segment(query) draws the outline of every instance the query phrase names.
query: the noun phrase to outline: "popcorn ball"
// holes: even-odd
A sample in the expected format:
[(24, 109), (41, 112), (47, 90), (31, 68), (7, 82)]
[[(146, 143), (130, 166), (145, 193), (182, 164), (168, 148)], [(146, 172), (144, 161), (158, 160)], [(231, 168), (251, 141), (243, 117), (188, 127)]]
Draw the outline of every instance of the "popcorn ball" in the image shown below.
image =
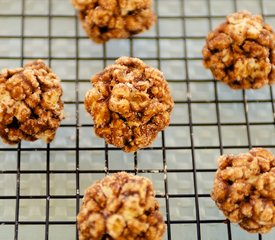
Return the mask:
[(114, 64), (107, 67), (101, 72), (92, 77), (93, 88), (86, 93), (85, 100), (85, 104), (86, 110), (93, 116), (95, 133), (100, 137), (104, 138), (108, 144), (112, 144), (127, 152), (134, 152), (141, 148), (149, 146), (156, 137), (159, 132), (169, 125), (170, 119), (170, 114), (174, 105), (167, 82), (164, 78), (163, 73), (157, 69), (147, 66), (144, 62), (137, 58), (121, 57)]
[(161, 240), (165, 230), (165, 226), (162, 215), (159, 210), (159, 205), (155, 198), (152, 182), (148, 179), (144, 177), (131, 175), (124, 172), (120, 172), (103, 178), (95, 183), (86, 190), (81, 208), (77, 218), (79, 237), (80, 240), (101, 240), (105, 239), (112, 240), (116, 239), (121, 240)]
[(224, 82), (234, 89), (257, 89), (262, 87), (265, 85), (275, 83), (275, 34), (272, 29), (272, 27), (264, 22), (261, 16), (257, 15), (253, 15), (247, 11), (242, 11), (227, 16), (226, 22), (222, 23), (213, 31), (209, 33), (206, 39), (206, 44), (203, 49), (203, 62), (206, 68), (210, 69), (215, 79)]
[(152, 26), (155, 21), (155, 16), (151, 9), (152, 7), (152, 0), (72, 0), (73, 5), (79, 12), (79, 16), (82, 23), (84, 29), (89, 37), (94, 41), (98, 43), (104, 43), (110, 39), (117, 38), (127, 38), (133, 35), (144, 31), (148, 29)]
[(211, 196), (218, 207), (231, 222), (239, 224), (245, 230), (252, 233), (265, 233), (271, 230), (275, 225), (275, 159), (271, 152), (262, 148), (254, 148), (247, 153), (236, 155), (224, 155), (219, 158), (219, 164), (214, 181), (214, 185)]
[(0, 72), (0, 135), (4, 142), (11, 144), (19, 143), (22, 140), (33, 141), (38, 139), (42, 139), (48, 143), (52, 141), (63, 117), (63, 104), (61, 100), (62, 90), (59, 78), (54, 74), (50, 68), (46, 66), (42, 60), (37, 60), (26, 64), (23, 68), (9, 69), (5, 69)]

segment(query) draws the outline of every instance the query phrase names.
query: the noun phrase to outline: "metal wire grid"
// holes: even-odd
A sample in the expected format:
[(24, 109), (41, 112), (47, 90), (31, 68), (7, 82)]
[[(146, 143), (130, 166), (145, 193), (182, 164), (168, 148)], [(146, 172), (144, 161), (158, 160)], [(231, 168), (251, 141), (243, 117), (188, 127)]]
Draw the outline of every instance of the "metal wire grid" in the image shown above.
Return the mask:
[[(170, 0), (155, 0), (155, 12), (159, 15), (155, 29), (128, 40), (120, 40), (100, 46), (95, 46), (86, 38), (72, 9), (67, 11), (62, 8), (70, 3), (66, 0), (0, 0), (1, 7), (0, 24), (0, 41), (8, 50), (0, 47), (0, 67), (16, 67), (31, 59), (43, 58), (62, 78), (65, 102), (65, 109), (73, 109), (74, 115), (68, 117), (72, 121), (64, 121), (54, 142), (46, 145), (39, 141), (34, 143), (22, 143), (17, 146), (0, 145), (0, 153), (2, 158), (0, 179), (1, 183), (0, 204), (0, 239), (77, 239), (75, 216), (78, 212), (84, 189), (95, 179), (100, 178), (105, 174), (123, 170), (137, 174), (148, 175), (155, 184), (167, 225), (166, 239), (205, 239), (210, 240), (221, 239), (259, 239), (270, 240), (275, 238), (274, 231), (264, 236), (247, 234), (224, 219), (210, 200), (209, 191), (215, 170), (215, 160), (218, 155), (227, 152), (236, 152), (245, 151), (253, 146), (260, 146), (275, 150), (274, 115), (274, 87), (269, 87), (256, 91), (231, 91), (225, 86), (214, 81), (206, 70), (202, 70), (200, 51), (206, 33), (224, 18), (226, 14), (244, 8), (263, 15), (275, 27), (275, 3), (271, 0), (240, 1), (204, 0)], [(83, 100), (83, 93), (89, 86), (89, 78), (83, 76), (82, 61), (91, 62), (96, 65), (91, 71), (99, 71), (100, 67), (96, 63), (101, 62), (103, 68), (117, 58), (116, 54), (138, 56), (143, 47), (145, 50), (141, 58), (164, 71), (171, 87), (175, 100), (175, 113), (169, 128), (160, 134), (153, 146), (132, 155), (123, 153), (119, 150), (90, 135), (86, 136), (86, 132), (92, 135), (90, 118), (84, 115)], [(47, 34), (29, 34), (29, 21), (34, 24), (42, 17), (45, 21), (37, 30), (42, 29), (46, 26)], [(30, 40), (41, 40), (38, 55), (28, 55), (28, 48), (35, 48)], [(61, 28), (56, 29), (56, 22), (63, 21), (73, 24), (68, 28), (73, 30), (63, 34)], [(76, 50), (69, 56), (55, 56), (58, 48), (70, 52), (71, 47)], [(55, 46), (56, 40), (66, 40), (72, 45)], [(91, 45), (96, 49), (92, 51), (95, 56), (85, 55)], [(9, 5), (16, 5), (16, 12), (8, 12)], [(3, 29), (8, 27), (17, 30), (8, 34)], [(58, 65), (59, 60), (62, 64), (67, 61), (72, 64), (67, 67)], [(84, 144), (91, 136), (94, 144)], [(69, 91), (75, 98), (65, 98)], [(9, 45), (11, 41), (18, 41), (17, 45)], [(169, 48), (173, 48), (173, 54), (168, 55)], [(69, 130), (69, 142), (62, 142), (64, 138), (68, 139)], [(119, 52), (113, 53), (114, 45)], [(39, 209), (35, 208), (36, 203), (41, 205)], [(87, 77), (93, 74), (89, 71)], [(189, 186), (184, 191), (184, 185)], [(37, 187), (36, 181), (41, 182)], [(38, 189), (42, 184), (43, 190)], [(175, 73), (176, 68), (180, 74)]]

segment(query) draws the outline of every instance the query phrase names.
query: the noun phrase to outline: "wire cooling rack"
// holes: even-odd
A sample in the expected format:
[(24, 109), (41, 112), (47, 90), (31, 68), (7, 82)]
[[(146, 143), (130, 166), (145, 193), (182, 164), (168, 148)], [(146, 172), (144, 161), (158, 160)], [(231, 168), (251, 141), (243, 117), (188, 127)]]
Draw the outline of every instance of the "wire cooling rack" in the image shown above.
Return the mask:
[[(201, 61), (201, 49), (208, 31), (224, 20), (226, 15), (237, 10), (246, 9), (263, 15), (266, 21), (275, 28), (275, 0), (155, 0), (154, 5), (155, 11), (158, 16), (157, 24), (150, 30), (131, 39), (121, 40), (113, 40), (104, 45), (94, 44), (87, 38), (81, 27), (69, 0), (0, 0), (0, 68), (15, 68), (30, 60), (39, 58), (45, 60), (62, 80), (64, 95), (66, 117), (58, 131), (54, 141), (47, 145), (40, 140), (32, 143), (24, 142), (16, 146), (0, 145), (0, 240), (58, 239), (77, 240), (76, 222), (75, 217), (78, 212), (85, 188), (97, 179), (102, 178), (105, 174), (123, 170), (148, 177), (153, 181), (167, 226), (165, 239), (174, 240), (258, 239), (275, 240), (275, 231), (263, 236), (248, 234), (237, 226), (227, 222), (215, 206), (209, 195), (212, 186), (217, 157), (223, 153), (237, 153), (245, 151), (254, 146), (266, 147), (275, 153), (274, 87), (266, 87), (256, 91), (233, 91), (223, 84), (213, 81), (211, 74), (203, 68)], [(135, 154), (127, 154), (105, 143), (94, 135), (90, 118), (85, 111), (83, 104), (84, 94), (90, 87), (89, 78), (122, 55), (139, 57), (149, 64), (159, 68), (164, 72), (169, 83), (175, 102), (175, 106), (170, 127), (160, 134), (152, 146)]]

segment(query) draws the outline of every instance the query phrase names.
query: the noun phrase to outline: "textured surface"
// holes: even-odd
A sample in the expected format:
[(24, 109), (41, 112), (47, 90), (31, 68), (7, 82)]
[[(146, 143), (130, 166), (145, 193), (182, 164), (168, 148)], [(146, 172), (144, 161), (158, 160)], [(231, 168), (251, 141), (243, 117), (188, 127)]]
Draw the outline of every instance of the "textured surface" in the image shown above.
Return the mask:
[(258, 89), (267, 84), (273, 84), (275, 81), (275, 34), (271, 26), (263, 21), (262, 16), (252, 14), (248, 11), (240, 11), (226, 16), (226, 21), (222, 23), (215, 29), (208, 34), (206, 39), (206, 43), (202, 51), (203, 57), (203, 62), (205, 67), (210, 69), (215, 79), (224, 82), (234, 89)]
[(263, 148), (253, 148), (248, 152), (235, 155), (230, 154), (219, 157), (218, 162), (218, 169), (216, 173), (213, 188), (210, 195), (218, 207), (231, 222), (237, 223), (245, 230), (252, 233), (265, 233), (271, 231), (275, 224), (275, 208), (274, 204), (275, 196), (275, 157), (271, 152)]
[(3, 69), (0, 73), (0, 97), (1, 101), (0, 110), (0, 134), (3, 142), (10, 144), (16, 144), (22, 141), (20, 140), (33, 141), (41, 139), (48, 143), (52, 141), (55, 135), (56, 129), (60, 126), (60, 122), (64, 117), (63, 109), (64, 105), (61, 99), (62, 91), (60, 80), (45, 64), (41, 59), (27, 63), (22, 67), (14, 69)]
[(91, 77), (92, 88), (86, 92), (84, 102), (87, 112), (92, 116), (94, 123), (94, 130), (96, 135), (105, 139), (106, 142), (120, 148), (126, 152), (135, 152), (139, 149), (149, 147), (157, 136), (157, 134), (166, 128), (170, 122), (170, 115), (174, 105), (170, 92), (170, 90), (162, 72), (145, 64), (143, 61), (137, 58), (121, 57), (116, 60), (114, 64), (108, 66), (102, 71)]
[(148, 30), (155, 21), (155, 16), (152, 10), (152, 0), (133, 0), (129, 1), (121, 0), (72, 0), (73, 6), (78, 10), (79, 14), (79, 18), (81, 21), (84, 29), (89, 37), (93, 40), (98, 43), (102, 43), (115, 38), (121, 39), (126, 38), (144, 31), (144, 30)]
[[(205, 70), (202, 64), (201, 52), (206, 34), (225, 19), (225, 15), (245, 8), (255, 14), (264, 13), (265, 20), (275, 28), (275, 1), (271, 0), (191, 0), (162, 0), (154, 1), (155, 12), (159, 17), (154, 27), (130, 40), (113, 40), (104, 45), (93, 44), (86, 36), (74, 13), (74, 9), (68, 0), (0, 0), (0, 68), (15, 68), (34, 58), (42, 58), (62, 80), (64, 108), (66, 117), (57, 132), (55, 140), (48, 147), (43, 141), (37, 141), (32, 143), (22, 142), (18, 152), (18, 146), (8, 146), (0, 143), (0, 180), (7, 185), (1, 184), (0, 203), (0, 222), (6, 224), (0, 224), (0, 239), (13, 240), (17, 229), (18, 233), (16, 240), (29, 240), (29, 232), (41, 239), (55, 240), (59, 239), (76, 240), (75, 216), (84, 190), (93, 182), (103, 177), (108, 166), (109, 171), (125, 170), (138, 173), (150, 178), (154, 185), (163, 215), (168, 224), (164, 239), (182, 240), (183, 232), (186, 240), (219, 240), (221, 235), (227, 240), (259, 240), (258, 235), (248, 234), (237, 225), (230, 225), (232, 239), (228, 238), (228, 226), (224, 223), (224, 218), (210, 198), (209, 193), (213, 183), (217, 157), (222, 153), (234, 153), (246, 152), (252, 146), (263, 146), (275, 153), (274, 106), (275, 87), (265, 87), (259, 90), (239, 91), (232, 91), (226, 85), (215, 83), (209, 71)], [(169, 84), (175, 103), (171, 124), (165, 131), (164, 135), (160, 134), (150, 149), (138, 151), (137, 155), (125, 153), (110, 146), (105, 150), (105, 142), (93, 134), (91, 120), (84, 108), (83, 102), (85, 93), (90, 87), (90, 77), (122, 55), (131, 55), (142, 58), (146, 64), (159, 68), (164, 72)], [(275, 230), (261, 238), (264, 240), (275, 240)], [(198, 197), (195, 199), (194, 176), (196, 176)], [(22, 5), (24, 1), (24, 24), (22, 33)], [(193, 127), (193, 144), (191, 141), (190, 126)], [(193, 160), (196, 164), (196, 175), (193, 171)], [(63, 189), (59, 186), (68, 180)], [(188, 119), (190, 107), (192, 119)], [(208, 107), (211, 114), (205, 114)], [(168, 173), (163, 171), (166, 164)], [(17, 219), (16, 206), (19, 210)], [(18, 218), (19, 225), (14, 224)], [(23, 32), (25, 39), (20, 38)], [(166, 201), (165, 193), (169, 194)], [(15, 197), (20, 193), (20, 199)], [(197, 208), (199, 215), (195, 216)], [(36, 183), (30, 182), (34, 178)]]
[(165, 231), (165, 226), (162, 215), (159, 210), (159, 204), (155, 197), (155, 193), (152, 182), (147, 178), (123, 172), (119, 172), (111, 175), (106, 176), (102, 179), (94, 183), (86, 189), (83, 199), (79, 214), (77, 216), (77, 224), (80, 240), (107, 239), (111, 240), (116, 239), (135, 239), (139, 240), (152, 239), (161, 240)]

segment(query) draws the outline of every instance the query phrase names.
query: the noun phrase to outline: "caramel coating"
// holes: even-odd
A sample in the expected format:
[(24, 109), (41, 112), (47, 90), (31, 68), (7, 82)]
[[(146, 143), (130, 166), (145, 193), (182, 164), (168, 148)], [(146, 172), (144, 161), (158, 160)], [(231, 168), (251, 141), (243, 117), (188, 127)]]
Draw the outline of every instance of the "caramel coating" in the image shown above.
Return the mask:
[(77, 218), (79, 237), (80, 240), (99, 240), (104, 239), (111, 240), (115, 239), (122, 240), (161, 240), (165, 230), (165, 226), (162, 215), (159, 210), (159, 205), (155, 197), (152, 182), (148, 179), (144, 177), (131, 175), (125, 172), (122, 172), (107, 176), (90, 186), (85, 192), (81, 208)]
[(261, 16), (257, 15), (253, 15), (247, 11), (242, 11), (227, 16), (226, 22), (222, 23), (213, 31), (209, 33), (206, 39), (206, 44), (202, 50), (204, 66), (210, 69), (215, 79), (224, 82), (234, 89), (257, 89), (262, 87), (267, 84), (271, 84), (275, 82), (275, 34), (272, 29), (272, 27), (264, 22)]
[(252, 233), (265, 233), (271, 230), (275, 225), (275, 157), (268, 150), (261, 148), (253, 148), (247, 153), (236, 155), (224, 155), (219, 158), (219, 165), (216, 173), (213, 190), (212, 191), (211, 196), (218, 207), (231, 222), (237, 223), (245, 230)]
[(79, 16), (82, 23), (84, 29), (89, 37), (94, 41), (98, 43), (104, 43), (110, 39), (117, 38), (127, 38), (133, 35), (144, 31), (148, 29), (152, 26), (155, 21), (155, 16), (151, 9), (152, 5), (152, 0), (72, 0), (72, 3), (79, 12)]
[(112, 65), (106, 68), (101, 72), (92, 77), (93, 88), (86, 93), (85, 100), (85, 104), (86, 110), (93, 116), (95, 133), (100, 137), (104, 138), (108, 143), (116, 146), (127, 152), (133, 152), (145, 147), (149, 146), (156, 137), (159, 132), (169, 125), (170, 119), (170, 114), (174, 105), (167, 82), (164, 78), (163, 73), (156, 69), (148, 66), (142, 61), (136, 58), (121, 57)]
[(4, 142), (10, 144), (14, 144), (18, 143), (22, 140), (33, 141), (38, 139), (42, 139), (48, 143), (52, 141), (63, 117), (63, 104), (61, 100), (62, 90), (59, 78), (46, 66), (42, 60), (37, 60), (26, 64), (23, 68), (11, 69), (3, 69), (0, 73), (0, 135)]

